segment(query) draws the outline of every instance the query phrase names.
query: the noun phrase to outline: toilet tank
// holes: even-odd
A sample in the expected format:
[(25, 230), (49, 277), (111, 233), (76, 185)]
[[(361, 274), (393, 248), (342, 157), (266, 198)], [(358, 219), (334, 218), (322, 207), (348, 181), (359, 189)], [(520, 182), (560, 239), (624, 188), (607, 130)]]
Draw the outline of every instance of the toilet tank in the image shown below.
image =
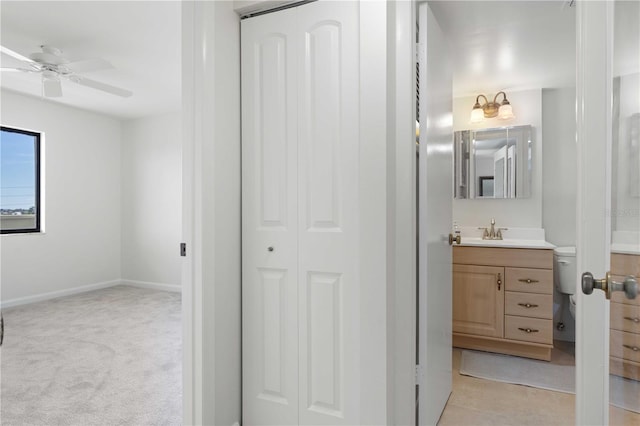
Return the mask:
[(576, 251), (575, 247), (557, 247), (554, 251), (554, 283), (558, 291), (565, 294), (574, 294), (576, 287)]

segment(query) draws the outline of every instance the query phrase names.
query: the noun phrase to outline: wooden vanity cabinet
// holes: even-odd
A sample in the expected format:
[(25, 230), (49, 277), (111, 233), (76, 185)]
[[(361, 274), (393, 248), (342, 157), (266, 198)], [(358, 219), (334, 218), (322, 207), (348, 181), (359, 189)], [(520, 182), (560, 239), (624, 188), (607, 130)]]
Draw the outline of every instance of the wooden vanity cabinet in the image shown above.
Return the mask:
[(553, 343), (553, 251), (549, 249), (528, 249), (455, 246), (453, 252), (453, 346), (495, 352), (546, 360), (550, 360)]
[[(631, 301), (621, 292), (614, 292), (611, 297), (610, 312), (610, 373), (635, 380), (640, 380), (640, 296)], [(614, 253), (611, 257), (611, 271), (613, 280), (622, 281), (626, 275), (640, 276), (640, 256), (628, 254), (618, 254)]]
[(504, 293), (501, 288), (504, 275), (504, 268), (497, 267), (470, 265), (459, 265), (453, 264), (454, 283), (453, 292), (453, 332), (492, 337), (502, 337), (504, 332)]

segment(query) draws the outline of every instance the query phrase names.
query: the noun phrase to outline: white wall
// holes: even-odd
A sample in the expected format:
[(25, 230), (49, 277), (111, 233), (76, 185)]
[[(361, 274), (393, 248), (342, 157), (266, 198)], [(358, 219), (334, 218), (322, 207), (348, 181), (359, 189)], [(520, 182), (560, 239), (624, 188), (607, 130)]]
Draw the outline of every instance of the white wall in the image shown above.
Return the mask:
[(1, 91), (1, 123), (6, 126), (44, 132), (44, 212), (45, 234), (1, 235), (1, 286), (3, 302), (71, 289), (80, 286), (109, 282), (120, 279), (121, 240), (120, 233), (121, 182), (120, 178), (121, 146), (121, 123), (115, 119), (6, 91)]
[(543, 225), (545, 229), (547, 241), (559, 246), (574, 246), (576, 238), (575, 232), (577, 180), (577, 152), (575, 132), (575, 88), (557, 88), (553, 89), (543, 89), (542, 94), (543, 111), (542, 113), (544, 146), (543, 159)]
[(183, 305), (186, 314), (183, 318), (183, 396), (183, 424), (211, 424), (230, 425), (241, 420), (241, 266), (240, 117), (240, 21), (231, 1), (211, 2), (183, 2), (182, 16), (183, 46), (183, 86), (183, 238), (187, 245), (187, 257), (183, 258)]
[[(505, 200), (495, 199), (453, 199), (453, 219), (461, 226), (488, 226), (491, 218), (495, 218), (497, 226), (506, 227), (542, 228), (542, 147), (543, 143), (542, 122), (542, 101), (541, 90), (514, 91), (507, 91), (508, 98), (513, 108), (515, 118), (507, 121), (498, 120), (497, 118), (487, 119), (481, 124), (469, 124), (470, 114), (475, 101), (475, 96), (458, 98), (453, 99), (453, 123), (454, 131), (471, 129), (492, 128), (508, 126), (531, 125), (534, 129), (532, 194), (530, 198)], [(496, 93), (484, 93), (491, 101)]]
[[(575, 87), (565, 88), (543, 89), (542, 94), (543, 116), (543, 139), (545, 143), (543, 153), (543, 224), (547, 241), (559, 246), (575, 246), (576, 242), (577, 162), (576, 130), (575, 121), (575, 105), (576, 99)], [(575, 321), (570, 314), (568, 297), (554, 290), (554, 304), (557, 309), (563, 302), (563, 310), (558, 309), (554, 315), (554, 339), (569, 341), (575, 341)], [(562, 321), (565, 325), (564, 331), (556, 330), (555, 325), (558, 321)]]
[(180, 113), (172, 113), (151, 117), (125, 121), (122, 128), (122, 275), (124, 282), (149, 283), (174, 286), (180, 285), (181, 275), (181, 263), (179, 257), (179, 244), (181, 240), (181, 203), (182, 173), (181, 158), (182, 146)]

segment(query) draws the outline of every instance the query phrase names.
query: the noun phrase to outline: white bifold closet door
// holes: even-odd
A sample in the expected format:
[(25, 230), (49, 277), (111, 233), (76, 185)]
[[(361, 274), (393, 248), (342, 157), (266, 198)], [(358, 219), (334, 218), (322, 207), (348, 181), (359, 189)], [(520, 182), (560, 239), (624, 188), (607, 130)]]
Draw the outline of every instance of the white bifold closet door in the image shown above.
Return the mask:
[(339, 2), (322, 1), (243, 20), (241, 26), (242, 47), (243, 271), (243, 424), (357, 424), (360, 417), (359, 321), (360, 287), (358, 276), (359, 69), (358, 2)]

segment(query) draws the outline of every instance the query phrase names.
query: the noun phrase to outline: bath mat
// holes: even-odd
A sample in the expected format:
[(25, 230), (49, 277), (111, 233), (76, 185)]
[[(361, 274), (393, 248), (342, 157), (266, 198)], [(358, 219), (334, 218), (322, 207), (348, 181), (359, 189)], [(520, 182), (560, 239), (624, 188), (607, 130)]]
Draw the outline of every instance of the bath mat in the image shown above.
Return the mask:
[[(463, 350), (461, 354), (460, 374), (490, 380), (539, 388), (554, 391), (568, 393), (575, 393), (575, 367), (568, 365), (558, 365), (543, 361), (534, 360), (513, 356)], [(610, 404), (633, 412), (640, 413), (640, 382), (610, 375)]]

